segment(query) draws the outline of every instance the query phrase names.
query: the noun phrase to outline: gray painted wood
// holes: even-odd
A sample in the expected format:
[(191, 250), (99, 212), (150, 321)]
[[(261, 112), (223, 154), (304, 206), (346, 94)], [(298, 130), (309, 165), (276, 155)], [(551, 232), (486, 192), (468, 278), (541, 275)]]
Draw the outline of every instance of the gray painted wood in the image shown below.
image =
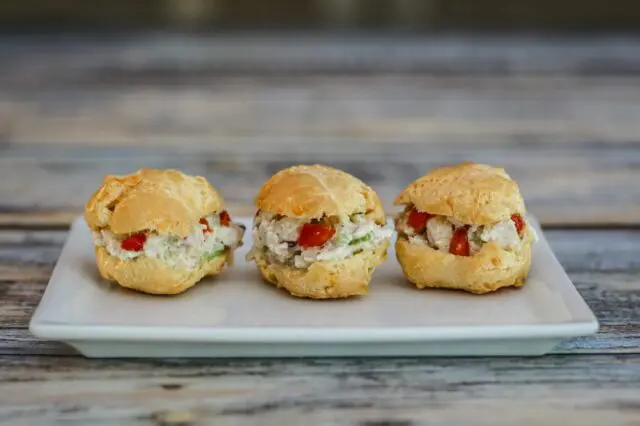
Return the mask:
[(67, 225), (105, 174), (130, 172), (140, 166), (175, 167), (211, 178), (238, 214), (250, 214), (250, 203), (261, 182), (277, 169), (297, 162), (323, 162), (342, 167), (367, 181), (379, 191), (388, 210), (397, 192), (407, 183), (436, 165), (469, 159), (506, 166), (519, 181), (530, 208), (546, 225), (637, 225), (639, 220), (640, 102), (639, 42), (635, 37), (462, 37), (353, 37), (331, 38), (310, 35), (293, 39), (271, 36), (200, 36), (148, 34), (113, 37), (10, 37), (0, 39), (0, 179), (0, 224), (26, 226)]
[(2, 357), (0, 372), (0, 420), (7, 424), (42, 424), (56, 420), (69, 424), (217, 424), (232, 425), (259, 424), (276, 425), (305, 423), (328, 425), (501, 425), (524, 424), (636, 425), (638, 418), (637, 384), (640, 380), (640, 365), (636, 357), (607, 355), (596, 358), (581, 356), (552, 356), (530, 359), (464, 359), (453, 361), (445, 359), (350, 360), (178, 361), (90, 361), (75, 357), (33, 357), (17, 363), (15, 358)]
[(588, 143), (632, 143), (637, 140), (640, 97), (640, 38), (631, 36), (571, 37), (513, 36), (508, 38), (495, 36), (355, 37), (299, 36), (289, 38), (263, 35), (228, 36), (148, 35), (109, 37), (81, 36), (0, 37), (0, 144), (145, 145), (175, 145), (176, 140), (200, 146), (249, 138), (256, 145), (265, 139), (364, 141), (413, 141), (442, 146), (495, 147), (516, 143), (551, 146)]
[(87, 200), (106, 174), (123, 174), (132, 172), (141, 167), (178, 168), (187, 173), (205, 176), (219, 189), (235, 215), (251, 215), (253, 198), (264, 181), (279, 169), (298, 163), (321, 162), (341, 168), (361, 178), (376, 190), (390, 213), (398, 210), (391, 203), (404, 186), (436, 166), (468, 160), (503, 166), (518, 181), (529, 208), (546, 225), (572, 224), (585, 226), (618, 224), (637, 225), (640, 221), (640, 147), (591, 147), (563, 149), (542, 149), (516, 145), (505, 149), (431, 149), (418, 143), (392, 144), (353, 145), (337, 142), (314, 144), (307, 141), (308, 146), (281, 143), (259, 146), (240, 142), (219, 147), (213, 145), (202, 148), (84, 148), (63, 147), (55, 148), (7, 148), (0, 159), (0, 223), (11, 225), (28, 222), (32, 214), (31, 224), (49, 223), (48, 212), (67, 221), (80, 214)]
[(636, 144), (639, 127), (640, 73), (625, 77), (607, 76), (588, 77), (559, 75), (471, 76), (378, 73), (274, 75), (219, 75), (206, 71), (199, 73), (189, 67), (160, 73), (152, 68), (135, 68), (124, 75), (101, 67), (82, 70), (74, 77), (71, 70), (63, 69), (58, 76), (50, 71), (42, 75), (19, 67), (14, 73), (0, 71), (0, 134), (5, 144), (23, 144), (149, 146), (185, 144), (208, 148), (213, 144), (233, 144), (238, 140), (247, 140), (257, 145), (278, 141), (317, 143), (331, 141), (397, 142), (410, 141), (446, 148), (504, 147), (512, 144), (551, 147)]
[(182, 34), (148, 33), (99, 36), (90, 34), (57, 36), (52, 35), (4, 37), (0, 42), (0, 57), (11, 58), (12, 62), (2, 61), (2, 69), (11, 71), (29, 69), (37, 76), (39, 64), (46, 60), (51, 75), (62, 76), (61, 70), (72, 72), (66, 77), (71, 80), (87, 69), (103, 68), (126, 72), (149, 68), (161, 71), (174, 70), (256, 72), (288, 70), (308, 72), (321, 71), (378, 71), (431, 72), (439, 74), (503, 74), (526, 73), (601, 74), (627, 74), (640, 72), (640, 38), (636, 35), (600, 35), (596, 36), (564, 35), (491, 35), (439, 34), (418, 36), (397, 34), (363, 35), (298, 34), (284, 35), (265, 34), (219, 35), (210, 36)]

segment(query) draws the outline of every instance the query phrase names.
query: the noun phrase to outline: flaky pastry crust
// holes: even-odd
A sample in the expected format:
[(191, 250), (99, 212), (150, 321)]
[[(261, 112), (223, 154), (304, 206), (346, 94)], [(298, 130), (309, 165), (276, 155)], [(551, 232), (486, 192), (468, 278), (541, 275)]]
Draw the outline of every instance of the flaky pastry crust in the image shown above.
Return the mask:
[(477, 294), (489, 293), (504, 287), (520, 287), (525, 283), (531, 264), (531, 254), (532, 236), (530, 230), (518, 248), (511, 250), (502, 249), (497, 243), (491, 242), (484, 244), (478, 253), (472, 256), (459, 256), (439, 251), (432, 248), (425, 244), (410, 242), (405, 236), (399, 236), (396, 242), (396, 256), (407, 279), (420, 288), (441, 288), (462, 290)]
[(411, 204), (421, 211), (436, 215), (448, 216), (467, 224), (485, 225), (498, 222), (510, 218), (512, 214), (517, 213), (524, 215), (525, 211), (524, 201), (519, 191), (518, 186), (503, 169), (481, 164), (463, 163), (434, 170), (410, 184), (399, 194), (395, 201), (396, 205)]
[(385, 223), (385, 217), (381, 201), (374, 190), (355, 177), (343, 171), (330, 167), (317, 165), (301, 165), (288, 168), (278, 172), (265, 182), (256, 198), (255, 203), (260, 210), (275, 214), (298, 218), (317, 218), (325, 215), (329, 216), (346, 214), (350, 215), (357, 212), (362, 212), (377, 223)]
[(368, 293), (368, 285), (375, 268), (387, 258), (387, 250), (389, 243), (385, 242), (375, 249), (366, 250), (349, 258), (338, 261), (322, 261), (313, 263), (308, 269), (298, 269), (275, 263), (271, 263), (261, 255), (256, 256), (256, 262), (260, 272), (264, 279), (279, 288), (283, 288), (295, 297), (318, 299), (333, 299), (364, 295)]
[(204, 216), (224, 209), (224, 202), (214, 188), (202, 177), (193, 177), (176, 170), (141, 169), (137, 172), (126, 176), (106, 176), (101, 186), (92, 196), (86, 205), (84, 217), (91, 230), (107, 229), (116, 234), (128, 234), (146, 230), (155, 231), (161, 234), (172, 234), (184, 237), (190, 233), (194, 224)]
[(167, 295), (173, 295), (181, 293), (192, 287), (206, 276), (214, 276), (220, 274), (232, 257), (232, 251), (228, 249), (225, 253), (199, 265), (196, 269), (185, 269), (168, 266), (154, 258), (140, 257), (133, 260), (123, 260), (112, 256), (102, 247), (96, 247), (96, 257), (98, 269), (103, 278), (116, 283), (123, 287), (150, 294)]

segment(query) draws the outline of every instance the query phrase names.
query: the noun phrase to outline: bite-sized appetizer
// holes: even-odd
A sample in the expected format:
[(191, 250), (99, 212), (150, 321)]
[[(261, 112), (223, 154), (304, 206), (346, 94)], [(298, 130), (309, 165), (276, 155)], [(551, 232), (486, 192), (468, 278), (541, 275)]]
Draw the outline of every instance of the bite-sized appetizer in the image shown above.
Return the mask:
[(255, 261), (263, 277), (276, 286), (285, 288), (294, 296), (318, 299), (341, 298), (366, 294), (373, 271), (386, 257), (386, 251), (393, 231), (387, 226), (384, 212), (377, 194), (360, 180), (345, 172), (322, 165), (301, 165), (282, 170), (270, 178), (263, 186), (256, 198), (257, 213), (254, 222), (253, 233), (254, 245), (246, 258)]
[(397, 258), (403, 269), (405, 276), (419, 288), (436, 287), (465, 290), (474, 293), (485, 293), (509, 286), (519, 287), (524, 284), (531, 265), (531, 246), (536, 238), (535, 232), (525, 218), (525, 206), (517, 185), (503, 169), (480, 164), (465, 163), (434, 170), (411, 184), (400, 193), (395, 203), (406, 207), (395, 219), (398, 236), (396, 244)]
[(223, 199), (204, 178), (188, 176), (176, 170), (142, 169), (135, 173), (125, 176), (107, 176), (100, 187), (87, 203), (84, 218), (93, 233), (98, 269), (103, 277), (124, 287), (152, 294), (176, 294), (185, 291), (206, 276), (219, 274), (232, 256), (233, 250), (241, 245), (245, 227), (233, 223), (224, 207)]

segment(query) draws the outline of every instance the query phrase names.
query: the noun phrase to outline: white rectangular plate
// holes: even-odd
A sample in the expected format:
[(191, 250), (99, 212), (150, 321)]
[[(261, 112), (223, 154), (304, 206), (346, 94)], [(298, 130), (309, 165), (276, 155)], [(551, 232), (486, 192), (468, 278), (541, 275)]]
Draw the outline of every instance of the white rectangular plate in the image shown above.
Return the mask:
[(310, 356), (445, 356), (540, 355), (549, 351), (563, 339), (591, 334), (598, 329), (597, 320), (577, 291), (553, 254), (536, 221), (529, 218), (541, 238), (534, 246), (532, 269), (527, 283), (522, 289), (508, 289), (482, 296), (443, 290), (418, 290), (405, 280), (392, 249), (386, 262), (375, 271), (368, 296), (338, 301), (317, 301), (294, 298), (261, 280), (254, 264), (245, 262), (244, 257), (251, 245), (250, 220), (242, 220), (248, 227), (244, 246), (236, 252), (234, 265), (217, 277), (206, 279), (182, 295), (170, 297), (139, 294), (105, 282), (98, 276), (90, 233), (82, 218), (75, 221), (41, 302), (30, 322), (31, 333), (42, 339), (65, 341), (88, 357), (287, 357)]

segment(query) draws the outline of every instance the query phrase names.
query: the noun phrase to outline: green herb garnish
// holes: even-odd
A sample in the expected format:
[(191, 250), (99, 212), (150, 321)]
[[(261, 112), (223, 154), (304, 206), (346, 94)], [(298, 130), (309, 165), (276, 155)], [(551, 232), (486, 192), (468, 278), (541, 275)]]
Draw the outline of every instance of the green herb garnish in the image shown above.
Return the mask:
[(336, 239), (336, 243), (339, 245), (345, 245), (350, 244), (351, 238), (351, 237), (348, 233), (344, 232), (343, 232), (339, 234)]
[(225, 252), (225, 249), (218, 249), (220, 250), (215, 250), (204, 254), (201, 258), (201, 261), (206, 262), (210, 261), (217, 257), (221, 255)]
[(176, 236), (168, 236), (167, 239), (166, 243), (172, 245), (176, 245), (180, 242), (180, 238)]
[(482, 227), (478, 227), (473, 233), (472, 231), (471, 238), (472, 240), (475, 244), (482, 245), (483, 243), (481, 236), (483, 229)]
[(349, 245), (356, 245), (369, 241), (373, 238), (373, 233), (370, 233), (364, 236), (353, 240), (349, 242)]

